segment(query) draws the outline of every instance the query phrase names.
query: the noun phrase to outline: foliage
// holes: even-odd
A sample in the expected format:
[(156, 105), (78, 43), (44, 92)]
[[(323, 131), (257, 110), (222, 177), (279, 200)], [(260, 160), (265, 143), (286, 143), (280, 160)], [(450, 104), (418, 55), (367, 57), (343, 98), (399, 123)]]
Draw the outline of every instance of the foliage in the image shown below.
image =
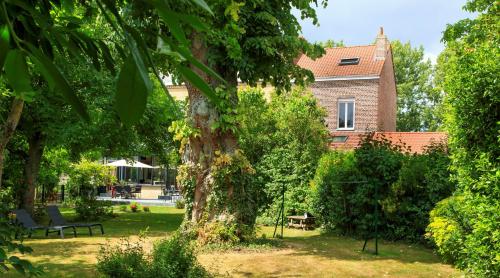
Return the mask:
[(229, 219), (226, 221), (214, 221), (208, 224), (201, 228), (197, 232), (197, 240), (201, 245), (218, 244), (235, 244), (243, 242), (248, 242), (254, 239), (255, 235), (253, 227), (249, 225), (246, 226), (242, 225), (238, 225)]
[[(110, 72), (115, 72), (115, 61), (109, 46), (103, 38), (89, 36), (85, 31), (86, 20), (98, 13), (101, 17), (113, 30), (118, 43), (112, 44), (125, 62), (120, 72), (117, 89), (117, 109), (123, 121), (129, 124), (139, 121), (146, 106), (147, 95), (151, 92), (152, 83), (148, 74), (148, 68), (152, 69), (156, 77), (161, 81), (160, 75), (154, 64), (147, 44), (139, 32), (132, 27), (112, 1), (84, 1), (80, 2), (52, 1), (21, 2), (5, 1), (0, 7), (2, 16), (0, 20), (1, 34), (0, 46), (2, 51), (0, 67), (5, 67), (6, 77), (17, 76), (7, 83), (14, 88), (19, 97), (24, 97), (24, 93), (33, 91), (29, 84), (30, 72), (26, 64), (27, 58), (36, 65), (37, 71), (41, 73), (54, 92), (56, 88), (83, 118), (90, 119), (84, 106), (58, 68), (52, 63), (55, 53), (71, 56), (83, 60), (87, 57), (98, 71), (103, 64)], [(179, 46), (186, 46), (187, 42), (181, 23), (203, 30), (206, 26), (195, 17), (185, 17), (173, 12), (168, 5), (155, 2), (153, 6), (141, 3), (144, 7), (142, 11), (144, 14), (157, 13), (156, 20), (160, 21), (174, 33), (175, 40), (165, 40), (163, 43), (172, 47), (169, 51), (171, 62), (176, 55), (190, 61), (194, 59), (187, 48), (179, 49)], [(186, 5), (201, 8), (210, 14), (211, 11), (203, 0), (186, 2)], [(191, 80), (194, 73), (188, 68), (185, 69), (187, 79)], [(204, 81), (192, 83), (205, 92)], [(136, 99), (132, 102), (122, 101), (131, 95)], [(199, 65), (202, 71), (213, 72), (206, 67)], [(137, 80), (132, 86), (126, 86), (130, 80)], [(32, 35), (37, 33), (40, 37)]]
[[(7, 205), (7, 202), (3, 202), (5, 198), (10, 199), (10, 193), (0, 190), (0, 274), (7, 272), (13, 269), (22, 274), (32, 276), (38, 276), (44, 273), (42, 269), (33, 265), (27, 260), (20, 258), (19, 255), (12, 255), (12, 253), (28, 254), (33, 251), (31, 248), (23, 244), (23, 228), (12, 223), (15, 221), (15, 215), (9, 213), (10, 209)], [(19, 239), (15, 236), (19, 235)]]
[(393, 58), (398, 96), (397, 131), (435, 131), (442, 125), (442, 105), (443, 93), (434, 85), (434, 70), (430, 60), (424, 60), (424, 50), (422, 46), (415, 48), (411, 46), (410, 42), (403, 43), (397, 40), (391, 41), (391, 45), (393, 52)]
[(326, 230), (335, 231), (344, 234), (365, 237), (371, 237), (374, 230), (375, 217), (374, 210), (377, 205), (379, 210), (378, 221), (378, 232), (386, 239), (395, 240), (403, 239), (413, 241), (422, 241), (426, 227), (429, 223), (428, 214), (437, 202), (449, 196), (453, 190), (453, 185), (449, 181), (449, 159), (444, 147), (440, 144), (431, 145), (424, 154), (414, 155), (402, 153), (401, 147), (395, 146), (383, 138), (366, 137), (360, 148), (350, 152), (334, 151), (325, 154), (321, 159), (312, 183), (314, 190), (314, 209), (320, 222)]
[(149, 213), (150, 211), (150, 207), (148, 206), (142, 206), (142, 210), (146, 213)]
[(152, 265), (150, 275), (149, 277), (163, 277), (167, 278), (184, 277), (199, 277), (201, 278), (210, 276), (197, 261), (193, 248), (190, 242), (177, 233), (169, 239), (161, 241), (155, 244), (152, 256)]
[(238, 108), (240, 125), (241, 123), (239, 142), (245, 154), (256, 171), (252, 182), (265, 191), (257, 194), (262, 197), (256, 200), (256, 208), (264, 211), (263, 217), (269, 219), (275, 218), (281, 204), (282, 191), (285, 187), (285, 210), (287, 215), (299, 213), (299, 215), (309, 210), (309, 198), (310, 194), (309, 181), (313, 176), (319, 157), (326, 151), (327, 131), (323, 121), (325, 113), (318, 105), (315, 99), (310, 92), (306, 92), (303, 88), (296, 88), (292, 91), (278, 95), (272, 95), (271, 103), (267, 103), (261, 90), (249, 88), (239, 92), (240, 102)]
[(110, 170), (110, 168), (94, 161), (90, 161), (83, 157), (78, 163), (72, 163), (69, 174), (69, 179), (67, 185), (71, 198), (82, 197), (88, 199), (95, 198), (97, 186), (106, 186), (111, 185), (116, 182), (116, 178)]
[(136, 277), (155, 278), (198, 277), (210, 277), (209, 273), (204, 270), (202, 266), (198, 263), (191, 243), (177, 234), (168, 239), (161, 240), (155, 243), (153, 250), (151, 254), (145, 254), (144, 246), (144, 235), (140, 235), (138, 242), (132, 242), (128, 239), (122, 239), (119, 245), (105, 246), (101, 247), (99, 254), (97, 267), (98, 271), (108, 277)]
[(178, 199), (180, 200), (176, 200), (175, 205), (176, 208), (179, 209), (184, 209), (185, 207), (185, 201), (182, 199)]
[(135, 242), (131, 242), (129, 238), (122, 238), (118, 245), (101, 245), (98, 256), (97, 270), (107, 277), (116, 278), (123, 278), (146, 277), (147, 270), (151, 267), (144, 252), (143, 243), (144, 237), (139, 237), (139, 240)]
[(342, 233), (346, 234), (350, 234), (354, 233), (354, 219), (360, 216), (354, 215), (355, 211), (350, 208), (355, 204), (354, 195), (356, 188), (360, 186), (355, 182), (363, 182), (362, 177), (356, 167), (356, 159), (353, 152), (341, 152), (331, 151), (324, 154), (320, 159), (312, 185), (314, 192), (314, 196), (313, 207), (318, 220), (326, 230), (331, 231), (338, 230)]
[[(436, 209), (433, 220), (429, 227), (430, 236), (437, 246), (439, 252), (452, 259), (458, 267), (474, 275), (488, 277), (496, 277), (500, 275), (500, 243), (499, 239), (500, 223), (498, 216), (500, 209), (500, 152), (499, 144), (500, 124), (500, 101), (498, 75), (500, 65), (495, 58), (500, 55), (498, 46), (500, 42), (498, 30), (499, 16), (499, 6), (497, 1), (489, 0), (470, 0), (464, 5), (467, 11), (476, 13), (477, 17), (473, 19), (465, 19), (447, 27), (444, 34), (447, 49), (441, 60), (443, 75), (441, 81), (446, 94), (445, 102), (446, 108), (445, 126), (450, 135), (450, 141), (453, 176), (459, 186), (455, 194), (457, 199), (444, 204)], [(451, 244), (456, 251), (450, 251)], [(454, 206), (458, 199), (460, 205)]]
[(446, 197), (451, 195), (455, 188), (454, 184), (449, 181), (450, 174), (449, 170), (450, 160), (443, 144), (435, 144), (430, 146), (424, 154), (420, 155), (404, 156), (398, 179), (392, 186), (386, 198), (381, 201), (382, 208), (387, 219), (387, 224), (390, 234), (390, 239), (407, 239), (413, 241), (423, 241), (423, 236), (429, 221), (429, 213), (437, 203)]
[(120, 205), (119, 208), (120, 211), (125, 212), (127, 211), (128, 207), (127, 205)]
[[(444, 260), (451, 263), (463, 263), (459, 258), (464, 255), (459, 254), (461, 250), (456, 247), (462, 245), (465, 240), (466, 229), (470, 229), (470, 223), (467, 223), (463, 216), (462, 207), (464, 199), (463, 196), (456, 195), (445, 199), (438, 203), (434, 209), (430, 212), (430, 223), (427, 228), (427, 237), (432, 239), (438, 248), (437, 250)], [(463, 268), (463, 264), (459, 267)]]
[(78, 219), (83, 220), (96, 220), (104, 218), (113, 216), (113, 206), (112, 202), (108, 201), (99, 201), (94, 198), (77, 197), (75, 201), (75, 210), (77, 214)]
[(337, 41), (330, 39), (327, 40), (319, 43), (323, 48), (329, 48), (340, 47), (344, 47), (345, 45), (343, 40)]

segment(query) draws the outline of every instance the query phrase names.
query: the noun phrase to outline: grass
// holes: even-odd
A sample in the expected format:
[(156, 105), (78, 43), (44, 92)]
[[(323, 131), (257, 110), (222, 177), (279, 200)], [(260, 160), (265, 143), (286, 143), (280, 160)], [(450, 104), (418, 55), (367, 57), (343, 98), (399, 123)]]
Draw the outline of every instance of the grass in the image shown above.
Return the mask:
[[(319, 230), (307, 231), (292, 229), (284, 229), (284, 240), (259, 240), (252, 244), (221, 249), (213, 248), (203, 248), (198, 256), (199, 260), (210, 272), (223, 277), (394, 277), (456, 277), (462, 274), (449, 265), (441, 263), (439, 258), (431, 250), (421, 246), (381, 241), (379, 245), (379, 257), (369, 253), (361, 252), (363, 241), (343, 237), (320, 234)], [(183, 216), (183, 210), (164, 207), (151, 207), (151, 213), (120, 212), (117, 206), (117, 217), (103, 222), (106, 232), (104, 236), (96, 235), (89, 237), (83, 228), (76, 239), (68, 235), (67, 239), (61, 240), (55, 235), (46, 240), (40, 232), (35, 238), (26, 240), (26, 244), (34, 249), (34, 252), (26, 257), (37, 265), (42, 265), (47, 273), (45, 277), (94, 277), (99, 275), (95, 270), (96, 257), (100, 246), (104, 244), (112, 244), (118, 242), (121, 237), (137, 235), (141, 230), (148, 230), (148, 248), (152, 246), (152, 242), (171, 234), (179, 227)], [(258, 233), (270, 239), (274, 230), (270, 227), (261, 227)], [(63, 214), (69, 218), (74, 216), (73, 211), (63, 209)], [(20, 277), (12, 272), (5, 277)], [(369, 247), (373, 249), (373, 242), (369, 242)]]

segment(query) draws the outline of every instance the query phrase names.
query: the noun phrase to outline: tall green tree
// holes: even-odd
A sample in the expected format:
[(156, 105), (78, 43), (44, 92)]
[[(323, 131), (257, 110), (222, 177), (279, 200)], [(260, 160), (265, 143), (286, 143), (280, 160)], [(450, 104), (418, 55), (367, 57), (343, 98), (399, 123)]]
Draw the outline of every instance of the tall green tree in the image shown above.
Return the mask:
[(446, 107), (446, 128), (449, 133), (452, 158), (452, 167), (458, 187), (454, 197), (445, 201), (431, 214), (432, 221), (429, 227), (430, 235), (437, 245), (438, 251), (455, 262), (458, 267), (479, 276), (486, 277), (498, 277), (500, 273), (500, 213), (500, 86), (498, 81), (500, 49), (500, 39), (498, 28), (500, 21), (500, 6), (496, 0), (469, 0), (465, 6), (465, 10), (476, 13), (477, 17), (473, 19), (465, 19), (447, 27), (443, 38), (446, 43), (446, 53), (441, 57), (443, 74), (442, 85), (446, 93), (445, 103)]
[(310, 210), (309, 204), (310, 190), (309, 182), (313, 177), (319, 159), (327, 149), (328, 132), (324, 122), (325, 112), (318, 104), (314, 96), (303, 88), (298, 87), (280, 95), (272, 94), (269, 104), (266, 100), (262, 91), (254, 88), (245, 90), (239, 92), (238, 121), (241, 125), (239, 140), (240, 146), (256, 170), (254, 182), (260, 190), (258, 197), (262, 197), (259, 201), (265, 220), (275, 219), (281, 206), (283, 190), (285, 190), (285, 214), (302, 214)]
[[(312, 45), (300, 36), (301, 27), (292, 10), (297, 10), (303, 19), (310, 18), (316, 25), (317, 21), (315, 9), (318, 1), (252, 1), (238, 2), (226, 0), (207, 1), (216, 17), (209, 17), (201, 15), (210, 28), (207, 32), (192, 31), (189, 36), (192, 42), (189, 46), (196, 60), (214, 69), (224, 82), (194, 68), (194, 64), (190, 62), (189, 67), (208, 83), (215, 93), (215, 97), (206, 96), (187, 79), (188, 94), (187, 125), (191, 132), (186, 135), (188, 143), (183, 154), (186, 175), (184, 181), (185, 194), (192, 204), (186, 211), (186, 220), (190, 226), (204, 226), (222, 220), (236, 224), (253, 225), (255, 217), (244, 217), (244, 211), (252, 209), (244, 206), (252, 204), (251, 195), (245, 195), (245, 184), (229, 177), (218, 184), (213, 178), (219, 168), (214, 166), (220, 153), (238, 160), (239, 150), (235, 109), (238, 101), (236, 88), (239, 80), (253, 86), (260, 82), (273, 85), (279, 90), (290, 90), (293, 80), (300, 84), (314, 79), (312, 73), (297, 66), (293, 61), (299, 54), (303, 53), (314, 58), (322, 54), (323, 50), (320, 45)], [(186, 9), (181, 5), (176, 5), (177, 10)], [(240, 167), (245, 168), (248, 164), (242, 162)], [(212, 200), (222, 205), (211, 205)], [(321, 1), (324, 6), (327, 1)]]
[(412, 47), (410, 42), (403, 43), (397, 40), (391, 42), (397, 87), (398, 96), (397, 131), (435, 131), (442, 125), (442, 105), (443, 93), (436, 88), (434, 84), (434, 70), (430, 60), (424, 60), (424, 47)]

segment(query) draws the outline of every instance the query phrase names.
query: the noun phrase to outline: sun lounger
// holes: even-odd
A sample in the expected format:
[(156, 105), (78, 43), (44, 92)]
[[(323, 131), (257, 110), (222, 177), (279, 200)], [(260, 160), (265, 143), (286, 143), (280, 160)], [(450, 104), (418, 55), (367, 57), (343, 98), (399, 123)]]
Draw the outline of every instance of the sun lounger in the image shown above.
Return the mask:
[(102, 224), (100, 223), (68, 223), (59, 210), (57, 206), (47, 206), (46, 209), (51, 222), (50, 223), (54, 225), (69, 225), (73, 226), (77, 228), (79, 227), (83, 227), (88, 228), (89, 232), (89, 235), (93, 236), (92, 235), (92, 227), (96, 227), (96, 226), (100, 227), (101, 233), (102, 234), (104, 234), (104, 230)]
[(72, 228), (74, 236), (76, 237), (76, 228), (72, 225), (61, 225), (53, 226), (45, 227), (47, 226), (38, 225), (31, 217), (26, 210), (22, 209), (17, 210), (13, 210), (16, 216), (16, 219), (22, 226), (28, 230), (28, 237), (31, 237), (33, 232), (37, 230), (45, 230), (45, 236), (52, 232), (57, 232), (61, 238), (64, 238), (64, 229)]

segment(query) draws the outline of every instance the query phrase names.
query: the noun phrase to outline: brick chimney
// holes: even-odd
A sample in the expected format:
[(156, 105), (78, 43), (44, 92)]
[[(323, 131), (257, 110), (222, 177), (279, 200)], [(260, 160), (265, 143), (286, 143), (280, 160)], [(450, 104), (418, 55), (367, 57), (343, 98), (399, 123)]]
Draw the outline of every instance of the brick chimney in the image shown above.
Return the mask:
[(380, 27), (380, 29), (379, 33), (376, 38), (375, 42), (376, 48), (374, 58), (376, 60), (385, 60), (386, 54), (387, 56), (387, 51), (389, 47), (389, 42), (383, 31), (383, 27)]

